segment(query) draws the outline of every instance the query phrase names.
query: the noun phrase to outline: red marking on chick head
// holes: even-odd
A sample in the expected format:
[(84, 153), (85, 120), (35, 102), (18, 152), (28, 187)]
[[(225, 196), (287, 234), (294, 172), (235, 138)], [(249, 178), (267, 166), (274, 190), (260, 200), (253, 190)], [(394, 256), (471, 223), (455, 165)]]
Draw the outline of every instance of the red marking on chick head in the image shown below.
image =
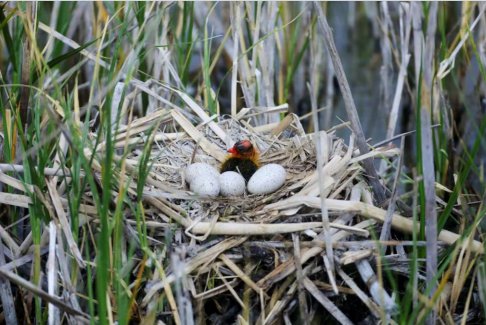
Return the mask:
[(253, 154), (254, 150), (252, 143), (248, 140), (241, 140), (237, 142), (236, 142), (233, 147), (228, 150), (228, 152), (235, 154), (245, 155), (246, 154)]

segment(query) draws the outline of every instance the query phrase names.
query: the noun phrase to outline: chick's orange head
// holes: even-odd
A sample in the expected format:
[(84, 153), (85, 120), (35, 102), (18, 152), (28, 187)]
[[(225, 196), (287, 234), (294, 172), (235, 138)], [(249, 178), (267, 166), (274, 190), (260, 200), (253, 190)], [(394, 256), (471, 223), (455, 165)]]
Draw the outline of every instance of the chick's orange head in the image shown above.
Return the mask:
[(248, 140), (242, 140), (237, 142), (236, 142), (232, 148), (228, 149), (228, 152), (236, 156), (245, 157), (252, 157), (256, 155), (256, 151), (254, 147), (250, 141)]

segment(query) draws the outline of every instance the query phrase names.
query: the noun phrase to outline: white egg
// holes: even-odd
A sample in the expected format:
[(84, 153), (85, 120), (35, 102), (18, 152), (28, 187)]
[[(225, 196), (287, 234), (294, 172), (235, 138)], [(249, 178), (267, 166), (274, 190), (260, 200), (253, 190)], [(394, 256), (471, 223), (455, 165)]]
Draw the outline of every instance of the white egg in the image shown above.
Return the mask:
[(223, 173), (219, 176), (220, 191), (223, 196), (240, 196), (244, 194), (245, 190), (245, 180), (239, 173), (232, 171), (228, 171)]
[(280, 165), (276, 164), (268, 164), (261, 167), (253, 174), (248, 183), (248, 191), (253, 194), (266, 194), (271, 193), (275, 191), (281, 187), (284, 183), (286, 178), (286, 172), (284, 168)]
[(217, 180), (219, 176), (219, 173), (216, 168), (208, 164), (204, 163), (194, 163), (190, 165), (185, 169), (185, 173), (184, 175), (186, 182), (190, 184), (196, 178), (202, 175), (209, 175)]
[(207, 174), (201, 174), (203, 175), (198, 175), (194, 178), (190, 184), (190, 190), (198, 195), (214, 197), (219, 195), (220, 190), (220, 186), (218, 177), (213, 177), (213, 175)]

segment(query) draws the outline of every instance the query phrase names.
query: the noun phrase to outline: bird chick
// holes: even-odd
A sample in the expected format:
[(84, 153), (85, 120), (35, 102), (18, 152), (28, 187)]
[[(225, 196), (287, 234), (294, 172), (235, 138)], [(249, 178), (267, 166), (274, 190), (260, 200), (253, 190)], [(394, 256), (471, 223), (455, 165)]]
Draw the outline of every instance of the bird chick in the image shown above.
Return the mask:
[(248, 182), (251, 177), (259, 167), (259, 154), (258, 152), (249, 140), (242, 140), (237, 142), (236, 142), (234, 146), (227, 151), (231, 154), (227, 158), (223, 163), (221, 167), (221, 173), (228, 171), (235, 171), (240, 173), (245, 179)]

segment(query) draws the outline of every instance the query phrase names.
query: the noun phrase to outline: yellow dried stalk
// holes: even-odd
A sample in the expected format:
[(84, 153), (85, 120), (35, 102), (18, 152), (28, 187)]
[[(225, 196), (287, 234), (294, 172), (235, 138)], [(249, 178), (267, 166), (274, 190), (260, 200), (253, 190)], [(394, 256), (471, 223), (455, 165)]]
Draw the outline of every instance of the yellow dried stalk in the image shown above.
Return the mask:
[[(329, 210), (344, 212), (354, 212), (361, 215), (378, 221), (383, 222), (386, 214), (385, 210), (378, 208), (370, 204), (340, 200), (326, 199), (326, 204)], [(305, 206), (318, 209), (320, 206), (320, 199), (316, 197), (302, 196), (295, 196), (288, 199), (284, 200), (268, 205), (265, 209), (266, 211), (277, 210), (283, 210), (299, 208)], [(397, 230), (407, 233), (412, 233), (419, 230), (413, 228), (413, 220), (404, 217), (398, 214), (393, 214), (392, 227)], [(454, 245), (459, 240), (461, 236), (448, 230), (442, 230), (439, 234), (438, 239), (449, 245)], [(469, 242), (464, 242), (465, 247), (476, 253), (482, 254), (484, 253), (483, 244), (478, 241), (474, 240)]]

